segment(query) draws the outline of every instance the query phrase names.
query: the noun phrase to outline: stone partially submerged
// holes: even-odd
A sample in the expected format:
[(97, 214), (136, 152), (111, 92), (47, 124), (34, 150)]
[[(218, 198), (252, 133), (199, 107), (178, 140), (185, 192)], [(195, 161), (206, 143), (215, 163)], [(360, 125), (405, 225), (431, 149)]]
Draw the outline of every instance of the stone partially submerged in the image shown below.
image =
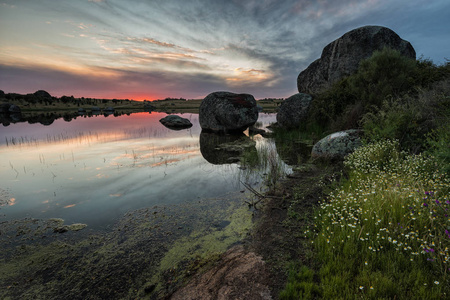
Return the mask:
[(256, 101), (252, 95), (246, 94), (237, 94), (229, 92), (214, 92), (205, 97), (200, 106), (199, 111), (199, 119), (200, 125), (204, 131), (207, 131), (219, 133), (241, 133), (249, 127), (255, 124), (258, 118), (258, 111)]
[(346, 156), (351, 153), (362, 144), (361, 139), (362, 131), (353, 129), (351, 130), (342, 131), (331, 134), (322, 139), (313, 146), (311, 154), (311, 158), (328, 159), (326, 160), (342, 159)]
[(192, 123), (187, 119), (176, 115), (169, 115), (159, 120), (164, 126), (170, 129), (177, 130), (184, 129), (192, 127)]
[(298, 93), (283, 101), (277, 114), (276, 119), (280, 126), (288, 128), (294, 128), (298, 127), (307, 119), (309, 107), (313, 96), (306, 94), (302, 93)]
[(346, 33), (341, 37), (327, 45), (323, 50), (321, 57), (312, 63), (303, 71), (299, 75), (297, 81), (298, 90), (302, 93), (315, 94), (328, 87), (339, 80), (356, 72), (359, 66), (360, 61), (368, 58), (372, 55), (374, 51), (381, 50), (386, 47), (397, 50), (403, 55), (412, 59), (416, 59), (416, 52), (409, 42), (400, 38), (395, 32), (388, 28), (380, 26), (365, 26), (353, 30)]

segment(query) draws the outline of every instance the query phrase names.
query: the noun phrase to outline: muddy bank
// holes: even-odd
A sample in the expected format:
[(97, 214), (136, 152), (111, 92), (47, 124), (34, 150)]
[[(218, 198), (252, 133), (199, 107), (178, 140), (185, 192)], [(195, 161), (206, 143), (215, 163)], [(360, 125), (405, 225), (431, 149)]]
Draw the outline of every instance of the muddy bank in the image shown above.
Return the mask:
[(264, 199), (255, 214), (254, 221), (255, 225), (251, 231), (251, 235), (244, 245), (234, 247), (220, 256), (220, 259), (191, 278), (188, 284), (174, 293), (170, 299), (276, 299), (286, 283), (289, 266), (304, 265), (314, 268), (316, 263), (310, 259), (311, 247), (307, 242), (303, 233), (313, 222), (313, 215), (314, 209), (330, 187), (339, 177), (341, 172), (340, 166), (326, 166), (304, 165), (285, 179), (275, 191), (266, 194)]

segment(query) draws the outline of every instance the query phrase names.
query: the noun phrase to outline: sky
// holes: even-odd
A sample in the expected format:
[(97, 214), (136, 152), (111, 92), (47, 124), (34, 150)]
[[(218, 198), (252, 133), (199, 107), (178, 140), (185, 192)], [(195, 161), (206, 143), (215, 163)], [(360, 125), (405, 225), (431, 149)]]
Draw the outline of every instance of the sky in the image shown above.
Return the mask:
[(319, 57), (324, 47), (350, 30), (367, 25), (378, 25), (390, 28), (413, 45), (418, 55), (440, 64), (450, 58), (450, 0), (299, 0), (118, 0), (0, 0), (0, 90), (25, 94), (42, 89), (57, 97), (64, 96), (150, 100), (170, 97), (198, 99), (216, 91), (226, 91), (251, 94), (257, 99), (269, 97), (286, 98), (298, 92), (296, 82), (298, 74)]

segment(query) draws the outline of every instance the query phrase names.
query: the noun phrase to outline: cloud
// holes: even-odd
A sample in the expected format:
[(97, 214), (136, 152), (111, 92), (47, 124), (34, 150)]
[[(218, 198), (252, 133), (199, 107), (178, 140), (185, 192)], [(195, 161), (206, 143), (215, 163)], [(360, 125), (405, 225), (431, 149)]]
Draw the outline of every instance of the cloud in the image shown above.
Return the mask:
[[(322, 0), (294, 0), (280, 1), (272, 0), (224, 1), (220, 0), (178, 1), (111, 0), (105, 1), (43, 1), (13, 2), (19, 6), (13, 10), (19, 12), (25, 7), (36, 12), (32, 17), (52, 22), (45, 27), (55, 30), (54, 38), (50, 38), (49, 30), (31, 35), (29, 31), (19, 32), (23, 28), (29, 28), (29, 13), (14, 18), (21, 22), (13, 23), (13, 17), (8, 17), (8, 23), (0, 17), (1, 33), (9, 33), (8, 26), (17, 30), (15, 37), (25, 37), (20, 44), (22, 51), (8, 51), (16, 46), (11, 41), (3, 40), (1, 45), (0, 62), (11, 74), (2, 74), (0, 83), (3, 88), (16, 87), (22, 91), (26, 88), (24, 82), (38, 89), (51, 86), (53, 79), (55, 91), (64, 93), (63, 88), (82, 96), (84, 87), (87, 93), (94, 95), (119, 93), (123, 94), (138, 90), (150, 95), (168, 93), (164, 96), (195, 97), (205, 95), (217, 89), (252, 93), (256, 97), (277, 96), (284, 97), (289, 96), (296, 91), (296, 80), (298, 73), (320, 56), (323, 47), (349, 30), (365, 25), (384, 25), (392, 28), (402, 37), (412, 42), (419, 54), (431, 51), (433, 57), (441, 55), (447, 47), (445, 14), (450, 8), (449, 1), (437, 0), (427, 4), (422, 0), (401, 0), (397, 1), (379, 0), (346, 0), (342, 1)], [(109, 74), (102, 78), (95, 74)], [(47, 64), (37, 66), (36, 61)], [(25, 61), (30, 71), (27, 75)]]

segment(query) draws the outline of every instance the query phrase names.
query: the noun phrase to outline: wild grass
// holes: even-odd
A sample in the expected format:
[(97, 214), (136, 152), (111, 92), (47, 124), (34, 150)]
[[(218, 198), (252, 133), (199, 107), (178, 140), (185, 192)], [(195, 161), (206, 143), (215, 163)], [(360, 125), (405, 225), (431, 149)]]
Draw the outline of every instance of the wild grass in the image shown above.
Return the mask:
[[(450, 294), (450, 177), (442, 170), (434, 157), (422, 155), (410, 155), (399, 150), (399, 143), (395, 141), (380, 141), (360, 148), (348, 157), (344, 163), (349, 173), (349, 178), (322, 202), (315, 218), (315, 228), (305, 231), (305, 235), (313, 239), (318, 258), (322, 263), (314, 289), (325, 299), (348, 299), (352, 298), (383, 299), (441, 299), (448, 298)], [(293, 291), (289, 292), (286, 285), (284, 299), (295, 299)], [(302, 294), (304, 299), (313, 298), (306, 294)], [(291, 281), (291, 289), (296, 280)]]
[(241, 158), (241, 165), (247, 174), (247, 178), (251, 174), (258, 173), (263, 180), (266, 187), (270, 190), (275, 191), (280, 180), (289, 172), (289, 168), (282, 160), (278, 154), (274, 143), (264, 140), (260, 140), (257, 144), (257, 151), (245, 151)]

